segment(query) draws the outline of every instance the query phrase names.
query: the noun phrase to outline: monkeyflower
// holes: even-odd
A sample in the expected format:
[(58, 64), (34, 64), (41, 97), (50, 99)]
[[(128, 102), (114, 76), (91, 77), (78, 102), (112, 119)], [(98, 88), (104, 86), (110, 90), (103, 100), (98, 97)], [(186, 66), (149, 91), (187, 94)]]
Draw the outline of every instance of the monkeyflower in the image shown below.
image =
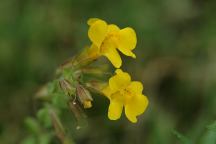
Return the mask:
[(109, 98), (110, 102), (108, 113), (108, 116), (110, 120), (116, 120), (120, 118), (124, 106), (126, 116), (131, 122), (136, 123), (137, 121), (137, 116), (141, 115), (146, 109), (148, 105), (148, 101), (147, 97), (142, 94), (143, 88), (143, 86), (141, 82), (135, 81), (131, 81), (131, 77), (128, 73), (124, 72), (120, 69), (118, 69), (114, 72), (117, 73), (109, 79), (109, 84), (101, 91), (103, 92), (105, 96)]
[(102, 55), (108, 58), (111, 62), (116, 68), (120, 68), (122, 64), (122, 61), (117, 49), (125, 55), (131, 57), (136, 58), (136, 56), (132, 51), (136, 46), (137, 40), (135, 31), (132, 28), (128, 27), (121, 29), (117, 26), (113, 24), (108, 24), (104, 21), (100, 19), (95, 18), (91, 18), (87, 22), (89, 26), (88, 35), (92, 43), (91, 48), (90, 46), (91, 54), (98, 57)]

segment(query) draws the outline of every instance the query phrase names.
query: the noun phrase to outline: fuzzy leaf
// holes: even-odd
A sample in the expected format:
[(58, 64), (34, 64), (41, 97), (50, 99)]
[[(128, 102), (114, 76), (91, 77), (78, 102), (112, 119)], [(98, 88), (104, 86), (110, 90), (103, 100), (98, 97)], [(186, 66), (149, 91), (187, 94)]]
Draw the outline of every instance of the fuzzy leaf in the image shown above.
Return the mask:
[(58, 108), (63, 109), (67, 108), (68, 99), (68, 95), (67, 97), (62, 91), (61, 93), (57, 93), (53, 94), (52, 99), (52, 104)]
[(201, 144), (216, 144), (216, 120), (215, 122), (207, 126), (207, 129), (203, 136), (202, 136), (201, 140)]
[(33, 118), (30, 117), (25, 120), (25, 124), (27, 128), (31, 133), (36, 134), (40, 132), (40, 126), (37, 120)]
[(49, 134), (42, 134), (41, 136), (40, 134), (39, 140), (39, 144), (50, 144), (51, 138), (53, 137)]
[(37, 144), (36, 139), (34, 136), (30, 136), (26, 138), (20, 143), (23, 144)]
[(37, 116), (38, 120), (42, 123), (44, 127), (48, 128), (52, 126), (52, 121), (49, 113), (49, 109), (47, 107), (43, 107), (45, 108), (40, 109), (37, 114)]

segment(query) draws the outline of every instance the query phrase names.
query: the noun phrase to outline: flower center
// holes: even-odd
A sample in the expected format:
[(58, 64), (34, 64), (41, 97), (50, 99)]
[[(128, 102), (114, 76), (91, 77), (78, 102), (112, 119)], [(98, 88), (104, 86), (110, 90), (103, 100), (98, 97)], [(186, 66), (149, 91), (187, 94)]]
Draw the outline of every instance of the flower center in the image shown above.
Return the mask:
[(105, 52), (109, 51), (110, 48), (116, 48), (117, 46), (117, 35), (115, 33), (111, 33), (107, 35), (101, 44), (100, 49), (101, 53), (105, 53)]
[(124, 102), (124, 103), (128, 103), (132, 98), (133, 97), (133, 93), (129, 90), (127, 88), (123, 88), (125, 89), (120, 90), (120, 94), (123, 96)]

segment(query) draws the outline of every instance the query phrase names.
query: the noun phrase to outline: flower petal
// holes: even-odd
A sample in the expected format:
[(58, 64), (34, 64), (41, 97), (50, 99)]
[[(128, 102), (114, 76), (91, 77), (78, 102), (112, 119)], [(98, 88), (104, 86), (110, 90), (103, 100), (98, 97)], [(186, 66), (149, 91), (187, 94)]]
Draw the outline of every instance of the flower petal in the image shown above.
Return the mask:
[(111, 24), (109, 25), (108, 26), (108, 33), (116, 33), (120, 31), (119, 27), (117, 25)]
[(104, 39), (107, 33), (107, 23), (104, 21), (102, 20), (98, 20), (91, 25), (90, 26), (90, 27), (88, 31), (88, 35), (91, 41), (98, 47), (100, 47), (102, 42)]
[(116, 120), (120, 118), (121, 116), (121, 115), (123, 108), (123, 103), (120, 103), (122, 102), (115, 100), (117, 99), (114, 99), (110, 100), (110, 103), (108, 112), (108, 116), (110, 120)]
[(95, 22), (98, 20), (101, 20), (97, 18), (90, 18), (89, 20), (88, 18), (87, 24), (90, 26)]
[(125, 28), (119, 31), (118, 47), (119, 50), (124, 54), (128, 56), (130, 56), (134, 58), (136, 57), (134, 53), (131, 52), (131, 50), (133, 50), (136, 46), (137, 40), (135, 31), (132, 28), (128, 27), (126, 28)]
[(110, 98), (110, 97), (113, 93), (109, 86), (106, 86), (103, 90), (102, 88), (102, 92), (106, 97)]
[(110, 60), (114, 67), (118, 68), (122, 65), (122, 61), (120, 56), (118, 52), (115, 48), (109, 47), (111, 48), (106, 48), (108, 49), (104, 52), (103, 53), (104, 57), (105, 56)]
[(137, 81), (132, 81), (128, 87), (126, 88), (134, 94), (134, 95), (138, 95), (142, 94), (143, 88), (143, 84), (141, 82)]
[(123, 48), (124, 47), (120, 47), (118, 48), (120, 52), (121, 51), (124, 55), (129, 56), (133, 58), (136, 58), (136, 56), (131, 50)]
[(109, 79), (109, 83), (110, 89), (114, 92), (118, 91), (123, 88), (130, 84), (131, 78), (129, 74), (125, 72), (124, 73), (121, 69), (117, 69), (116, 71), (116, 75), (114, 76)]
[(148, 105), (148, 100), (146, 96), (142, 95), (136, 95), (130, 102), (125, 105), (125, 112), (126, 116), (131, 122), (136, 123), (137, 121), (137, 116), (143, 114), (146, 109)]

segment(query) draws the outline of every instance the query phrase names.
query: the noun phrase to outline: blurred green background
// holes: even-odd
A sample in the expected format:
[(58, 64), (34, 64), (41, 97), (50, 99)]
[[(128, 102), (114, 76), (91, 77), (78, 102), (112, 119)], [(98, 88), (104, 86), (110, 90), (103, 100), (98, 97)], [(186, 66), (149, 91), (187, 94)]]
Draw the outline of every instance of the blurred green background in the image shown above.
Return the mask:
[(203, 137), (206, 130), (206, 126), (212, 123), (216, 120), (216, 15), (215, 11), (216, 5), (216, 0), (118, 0), (120, 1), (112, 0), (107, 1), (103, 0), (9, 0), (0, 0), (0, 100), (0, 144), (12, 144), (19, 143), (21, 139), (25, 136), (25, 130), (23, 123), (26, 116), (33, 115), (36, 111), (35, 104), (33, 96), (39, 87), (53, 78), (54, 70), (65, 60), (81, 51), (83, 47), (90, 44), (87, 35), (88, 27), (86, 23), (87, 19), (91, 17), (95, 17), (103, 19), (110, 23), (116, 24), (122, 28), (129, 26), (134, 28), (137, 32), (138, 42), (135, 52), (138, 59), (133, 59), (124, 57), (124, 64), (123, 69), (132, 74), (133, 79), (143, 81), (145, 88), (143, 93), (149, 97), (150, 104), (145, 114), (140, 117), (137, 124), (130, 123), (124, 116), (119, 121), (108, 121), (107, 114), (108, 100), (104, 98), (95, 97), (94, 107), (88, 113), (89, 126), (87, 129), (78, 131), (74, 129), (73, 134), (75, 142), (82, 144), (166, 144), (181, 143), (173, 132), (173, 130), (178, 131), (186, 136), (195, 143), (200, 143), (200, 137)]

